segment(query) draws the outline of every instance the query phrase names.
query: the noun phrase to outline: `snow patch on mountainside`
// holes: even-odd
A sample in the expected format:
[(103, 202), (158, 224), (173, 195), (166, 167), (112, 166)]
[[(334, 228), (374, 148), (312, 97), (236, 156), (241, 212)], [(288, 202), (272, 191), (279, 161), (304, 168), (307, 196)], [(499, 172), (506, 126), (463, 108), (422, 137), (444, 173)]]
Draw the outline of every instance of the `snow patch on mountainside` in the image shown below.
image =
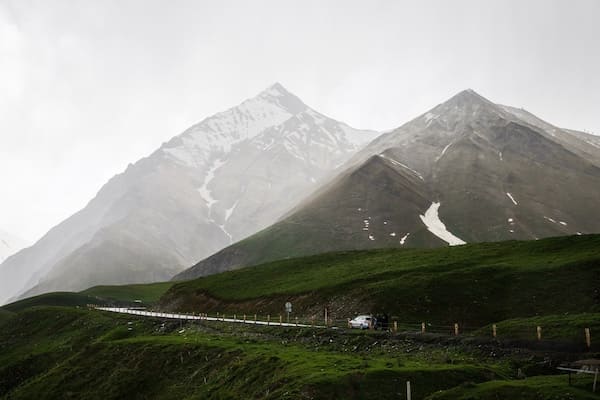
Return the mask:
[(220, 224), (222, 225), (218, 225), (219, 227), (228, 238), (229, 239), (229, 243), (232, 244), (233, 242), (233, 236), (226, 230), (225, 225), (225, 224)]
[(440, 115), (431, 112), (427, 112), (423, 117), (426, 123), (426, 127), (428, 127), (431, 125), (432, 121), (438, 118), (439, 116)]
[(595, 147), (600, 149), (600, 145), (589, 140), (583, 140), (587, 143)]
[(453, 142), (450, 143), (444, 147), (440, 155), (436, 158), (436, 162), (440, 160), (445, 154), (448, 149), (453, 145)]
[(514, 205), (518, 205), (518, 203), (514, 198), (511, 193), (507, 192), (506, 194), (510, 199), (513, 203)]
[(563, 226), (567, 226), (568, 224), (566, 222), (562, 221), (558, 221), (550, 217), (544, 216), (543, 218), (550, 222), (555, 224), (559, 224)]
[(420, 173), (404, 164), (387, 156), (383, 154), (379, 154), (379, 158), (380, 157), (389, 161), (393, 164), (404, 168), (407, 169), (424, 181), (423, 177)]
[(410, 234), (411, 233), (408, 233), (402, 237), (399, 242), (401, 244), (399, 245), (404, 245), (406, 241)]
[(434, 234), (434, 235), (448, 243), (450, 246), (466, 244), (466, 242), (452, 234), (452, 233), (448, 231), (445, 225), (439, 218), (438, 211), (441, 204), (440, 202), (433, 202), (429, 208), (425, 213), (425, 215), (419, 215), (422, 221), (430, 232)]
[(202, 197), (206, 202), (209, 210), (212, 208), (213, 204), (218, 201), (212, 197), (211, 192), (208, 188), (208, 186), (213, 179), (215, 175), (215, 171), (226, 163), (217, 158), (209, 168), (202, 185), (198, 190), (198, 191)]
[(225, 221), (228, 221), (233, 213), (239, 202), (239, 198), (233, 205), (232, 207), (225, 210)]

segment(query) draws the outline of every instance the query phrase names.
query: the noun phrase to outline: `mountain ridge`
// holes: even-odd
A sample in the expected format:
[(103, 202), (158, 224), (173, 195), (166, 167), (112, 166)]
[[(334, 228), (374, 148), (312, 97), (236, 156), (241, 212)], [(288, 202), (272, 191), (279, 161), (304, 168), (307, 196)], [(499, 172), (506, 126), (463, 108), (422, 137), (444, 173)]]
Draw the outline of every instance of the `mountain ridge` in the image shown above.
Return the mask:
[[(415, 178), (409, 190), (415, 190), (422, 182), (428, 192), (428, 204), (417, 205), (413, 200), (396, 203), (394, 207), (412, 209), (412, 216), (402, 216), (392, 209), (374, 208), (385, 215), (369, 215), (380, 221), (362, 227), (352, 218), (350, 208), (320, 216), (322, 224), (359, 233), (363, 229), (381, 247), (417, 246), (422, 247), (439, 246), (441, 241), (447, 243), (496, 241), (514, 239), (535, 239), (551, 236), (600, 232), (600, 221), (590, 218), (600, 201), (600, 165), (595, 162), (600, 153), (591, 147), (582, 151), (582, 139), (570, 132), (525, 114), (520, 118), (517, 112), (494, 103), (472, 90), (465, 90), (396, 129), (383, 134), (362, 149), (345, 164), (346, 170), (366, 169), (372, 157), (380, 156)], [(345, 177), (342, 172), (271, 227), (200, 262), (173, 279), (187, 279), (215, 272), (276, 260), (286, 251), (292, 256), (303, 256), (327, 251), (371, 248), (372, 244), (361, 239), (347, 239), (344, 244), (334, 243), (335, 235), (329, 231), (308, 229), (316, 223), (314, 217), (303, 219), (303, 228), (298, 227), (298, 220), (307, 215), (316, 215), (330, 203), (344, 204), (344, 199), (354, 196), (366, 209), (372, 195), (367, 192), (357, 195), (350, 187), (340, 191), (337, 185)], [(394, 223), (396, 234), (408, 235), (404, 241), (389, 241), (386, 229)], [(377, 195), (385, 197), (397, 189), (384, 185)], [(377, 178), (365, 177), (360, 185), (377, 186)], [(438, 232), (441, 236), (421, 234), (428, 221), (428, 233)], [(286, 249), (280, 249), (282, 237), (287, 237)], [(424, 218), (431, 208), (431, 221)]]
[(16, 253), (27, 246), (27, 242), (19, 237), (4, 231), (0, 229), (0, 264), (9, 257)]
[[(157, 280), (166, 280), (198, 260), (272, 223), (358, 149), (378, 134), (373, 131), (354, 129), (313, 110), (277, 83), (238, 105), (204, 119), (167, 142), (151, 154), (128, 166), (124, 172), (110, 179), (84, 208), (52, 229), (31, 248), (0, 267), (1, 282), (13, 281), (11, 287), (0, 284), (5, 301), (9, 296), (27, 296), (55, 290), (76, 290), (99, 284), (142, 283)], [(15, 293), (15, 286), (21, 286), (20, 293)]]

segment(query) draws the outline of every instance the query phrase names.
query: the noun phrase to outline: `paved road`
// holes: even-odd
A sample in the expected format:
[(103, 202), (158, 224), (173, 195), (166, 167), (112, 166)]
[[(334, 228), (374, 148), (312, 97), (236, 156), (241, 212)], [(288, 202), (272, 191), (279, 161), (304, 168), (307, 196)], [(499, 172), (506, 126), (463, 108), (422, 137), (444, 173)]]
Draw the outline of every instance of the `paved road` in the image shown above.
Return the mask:
[(256, 321), (248, 319), (245, 322), (243, 319), (235, 318), (206, 317), (193, 315), (184, 314), (166, 313), (146, 311), (127, 308), (101, 307), (96, 307), (97, 310), (126, 314), (136, 315), (155, 318), (161, 318), (181, 320), (193, 320), (216, 321), (235, 323), (240, 323), (252, 325), (265, 325), (291, 327), (302, 327), (325, 328), (325, 326), (317, 325), (312, 325), (289, 323), (274, 321), (266, 322), (268, 321)]

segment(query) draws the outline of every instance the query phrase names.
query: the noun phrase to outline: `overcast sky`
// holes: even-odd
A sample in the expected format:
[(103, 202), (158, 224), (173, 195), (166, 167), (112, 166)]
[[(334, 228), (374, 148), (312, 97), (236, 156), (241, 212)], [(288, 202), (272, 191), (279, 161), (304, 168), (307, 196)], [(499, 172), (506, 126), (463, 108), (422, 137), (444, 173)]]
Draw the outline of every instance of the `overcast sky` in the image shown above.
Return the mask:
[(108, 179), (195, 122), (237, 104), (277, 81), (317, 110), (358, 128), (390, 129), (400, 125), (465, 88), (472, 88), (493, 101), (525, 108), (556, 125), (600, 133), (600, 0), (536, 1), (281, 1), (210, 1), (0, 0), (0, 228), (31, 241), (39, 239), (47, 230), (86, 205)]

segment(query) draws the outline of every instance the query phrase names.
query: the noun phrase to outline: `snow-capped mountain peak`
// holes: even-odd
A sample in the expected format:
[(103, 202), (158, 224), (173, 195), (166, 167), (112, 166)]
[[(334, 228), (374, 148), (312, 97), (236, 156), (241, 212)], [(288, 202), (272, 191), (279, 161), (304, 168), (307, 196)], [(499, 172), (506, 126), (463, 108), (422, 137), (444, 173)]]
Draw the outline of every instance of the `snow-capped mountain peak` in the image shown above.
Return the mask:
[(281, 124), (306, 107), (298, 98), (287, 91), (280, 84), (276, 83), (265, 90), (255, 97), (249, 99), (234, 107), (210, 117), (191, 127), (164, 145), (162, 151), (169, 157), (181, 164), (191, 167), (205, 167), (202, 161), (208, 159), (208, 154), (215, 151), (225, 153), (229, 153), (235, 144), (255, 137), (266, 129)]
[(34, 246), (7, 260), (0, 270), (0, 303), (13, 295), (31, 295), (51, 290), (78, 290), (98, 284), (127, 283), (132, 281), (142, 282), (166, 279), (195, 262), (270, 225), (287, 212), (354, 154), (359, 147), (375, 137), (377, 132), (353, 129), (310, 108), (280, 84), (276, 83), (234, 107), (204, 119), (171, 140), (149, 156), (139, 161), (108, 182), (86, 208), (52, 230)]
[(354, 129), (340, 122), (331, 119), (311, 109), (296, 96), (288, 91), (280, 83), (275, 83), (254, 97), (243, 102), (237, 106), (208, 118), (190, 128), (163, 146), (162, 151), (167, 157), (182, 165), (198, 169), (206, 169), (212, 161), (210, 155), (217, 153), (219, 158), (226, 157), (233, 147), (246, 141), (259, 141), (265, 149), (276, 137), (273, 132), (279, 132), (279, 139), (284, 140), (289, 137), (290, 130), (304, 142), (308, 141), (304, 134), (310, 132), (313, 141), (330, 141), (333, 146), (342, 146), (346, 150), (355, 150), (365, 144), (376, 136), (375, 132)]
[(274, 104), (293, 115), (297, 114), (307, 109), (307, 106), (296, 96), (283, 87), (280, 83), (276, 82), (258, 95), (257, 98)]

